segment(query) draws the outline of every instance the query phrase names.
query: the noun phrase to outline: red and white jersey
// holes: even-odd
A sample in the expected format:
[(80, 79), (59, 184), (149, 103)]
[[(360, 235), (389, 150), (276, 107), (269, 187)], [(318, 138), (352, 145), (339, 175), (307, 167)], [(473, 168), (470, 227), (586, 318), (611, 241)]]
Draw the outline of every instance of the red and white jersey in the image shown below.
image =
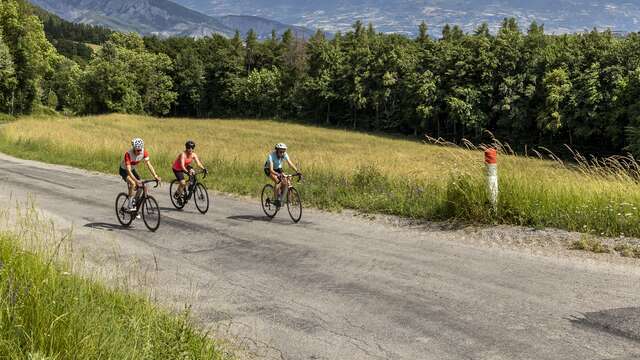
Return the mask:
[(131, 165), (132, 168), (135, 168), (137, 164), (144, 160), (145, 161), (149, 161), (149, 153), (145, 148), (140, 154), (136, 154), (133, 149), (131, 149), (125, 153), (120, 165), (121, 169), (126, 169), (126, 165)]

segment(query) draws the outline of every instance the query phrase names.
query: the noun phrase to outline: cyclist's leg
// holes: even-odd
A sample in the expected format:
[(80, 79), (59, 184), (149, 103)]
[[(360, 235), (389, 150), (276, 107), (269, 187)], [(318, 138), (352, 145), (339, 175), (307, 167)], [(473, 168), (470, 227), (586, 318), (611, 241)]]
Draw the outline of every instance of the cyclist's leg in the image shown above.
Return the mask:
[(135, 195), (137, 189), (137, 185), (136, 180), (140, 181), (140, 177), (139, 175), (135, 169), (132, 169), (131, 173), (132, 172), (135, 178), (135, 179), (130, 176), (127, 176), (127, 181), (129, 190), (128, 195), (128, 200), (129, 208), (133, 208), (132, 203), (132, 201)]
[(179, 184), (177, 190), (176, 189), (177, 194), (183, 194), (186, 186), (185, 173), (182, 171), (173, 170), (176, 178), (179, 182)]
[[(280, 194), (282, 194), (282, 183), (283, 183), (282, 179), (278, 176), (271, 174), (271, 179), (276, 184), (273, 188), (273, 192), (274, 200), (279, 200), (280, 198)], [(282, 169), (275, 170), (278, 174), (282, 174)]]
[(127, 177), (128, 194), (129, 198), (133, 197), (135, 193), (136, 187), (137, 186), (135, 182), (131, 177)]
[(269, 168), (265, 167), (263, 169), (265, 176), (272, 180), (274, 183), (274, 189), (273, 200), (277, 199), (276, 192), (277, 181), (277, 177), (272, 174), (271, 173)]
[(129, 176), (127, 170), (123, 169), (120, 166), (119, 170), (119, 174), (123, 180), (127, 184), (128, 190), (127, 206), (130, 207), (130, 201), (135, 191), (135, 185), (136, 187), (135, 181), (131, 180)]

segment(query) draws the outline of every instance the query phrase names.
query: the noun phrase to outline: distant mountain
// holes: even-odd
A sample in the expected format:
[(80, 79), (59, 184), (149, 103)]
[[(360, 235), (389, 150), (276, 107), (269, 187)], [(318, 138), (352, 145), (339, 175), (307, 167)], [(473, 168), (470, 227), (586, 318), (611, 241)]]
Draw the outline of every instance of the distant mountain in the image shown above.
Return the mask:
[(290, 28), (299, 33), (310, 34), (310, 30), (297, 26), (291, 26), (278, 22), (254, 16), (230, 16), (218, 17), (205, 15), (167, 0), (29, 0), (34, 4), (69, 21), (87, 24), (104, 26), (115, 30), (136, 32), (147, 35), (172, 36), (184, 36), (201, 37), (213, 34), (221, 34), (227, 36), (233, 36), (237, 28), (243, 34), (252, 28), (258, 32), (258, 38), (268, 38), (274, 28), (279, 34)]
[(442, 26), (447, 23), (460, 25), (465, 31), (471, 31), (483, 22), (487, 22), (495, 32), (504, 17), (515, 17), (521, 25), (526, 26), (534, 20), (545, 25), (546, 32), (555, 33), (580, 32), (594, 27), (624, 32), (640, 31), (640, 1), (636, 0), (326, 0), (310, 1), (288, 0), (174, 0), (180, 4), (206, 14), (243, 14), (261, 16), (296, 25), (330, 31), (347, 30), (357, 20), (372, 22), (379, 31), (411, 34), (415, 36), (419, 22), (426, 21), (433, 33), (440, 33)]
[(281, 34), (290, 28), (298, 37), (308, 37), (313, 35), (312, 31), (304, 27), (298, 26), (293, 26), (259, 17), (255, 16), (235, 15), (226, 15), (217, 18), (223, 25), (231, 29), (236, 29), (245, 35), (251, 28), (258, 33), (260, 37), (265, 38), (269, 36), (274, 29), (279, 34)]

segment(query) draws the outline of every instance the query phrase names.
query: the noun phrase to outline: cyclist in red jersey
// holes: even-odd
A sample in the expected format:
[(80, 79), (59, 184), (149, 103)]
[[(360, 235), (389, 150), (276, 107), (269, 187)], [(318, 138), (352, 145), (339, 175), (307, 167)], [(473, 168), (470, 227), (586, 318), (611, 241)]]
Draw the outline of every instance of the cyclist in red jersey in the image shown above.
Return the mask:
[(127, 203), (130, 211), (136, 211), (135, 204), (132, 204), (132, 200), (138, 186), (142, 186), (141, 179), (136, 170), (136, 166), (143, 161), (148, 168), (155, 179), (160, 182), (160, 177), (158, 176), (149, 159), (149, 152), (144, 148), (144, 144), (143, 140), (139, 138), (132, 139), (132, 148), (125, 153), (119, 168), (119, 173), (122, 178), (128, 185), (128, 201)]
[(198, 167), (206, 173), (207, 169), (203, 165), (194, 150), (196, 145), (194, 141), (188, 140), (185, 144), (185, 151), (181, 152), (173, 163), (172, 169), (179, 184), (178, 188), (173, 195), (176, 198), (182, 196), (186, 187), (185, 174), (192, 176), (195, 174), (195, 170), (191, 167), (191, 163), (195, 161)]

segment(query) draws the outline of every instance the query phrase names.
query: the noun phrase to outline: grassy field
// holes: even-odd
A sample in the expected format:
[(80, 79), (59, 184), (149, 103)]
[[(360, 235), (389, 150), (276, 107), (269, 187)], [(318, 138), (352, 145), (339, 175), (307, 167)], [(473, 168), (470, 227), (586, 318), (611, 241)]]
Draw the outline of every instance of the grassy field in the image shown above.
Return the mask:
[[(108, 287), (92, 279), (90, 274), (83, 273), (66, 248), (70, 248), (69, 234), (59, 234), (52, 224), (43, 219), (39, 220), (37, 212), (29, 211), (19, 216), (18, 225), (8, 231), (4, 223), (0, 235), (0, 359), (30, 359), (35, 360), (74, 359), (224, 359), (230, 356), (219, 348), (214, 341), (192, 324), (188, 314), (174, 315), (152, 303), (141, 295), (134, 295), (127, 291), (127, 285), (112, 284)], [(2, 219), (8, 218), (2, 209)]]
[(555, 227), (602, 235), (617, 236), (621, 235), (640, 236), (640, 187), (629, 172), (619, 169), (628, 166), (615, 159), (609, 161), (610, 168), (584, 164), (570, 168), (558, 161), (502, 155), (499, 159), (500, 187), (499, 207), (493, 216), (485, 188), (482, 151), (424, 144), (416, 141), (273, 121), (161, 119), (136, 116), (110, 115), (84, 118), (24, 118), (2, 127), (0, 135), (0, 151), (22, 157), (116, 174), (119, 161), (134, 136), (143, 137), (152, 156), (152, 161), (164, 179), (172, 179), (171, 163), (181, 150), (186, 139), (194, 139), (198, 144), (197, 151), (213, 174), (205, 181), (209, 187), (222, 191), (257, 196), (266, 179), (262, 172), (263, 162), (275, 142), (284, 142), (289, 145), (291, 158), (302, 168), (308, 180), (300, 187), (306, 204), (327, 209), (347, 208), (431, 220), (454, 219), (483, 223), (501, 223), (540, 227)]

